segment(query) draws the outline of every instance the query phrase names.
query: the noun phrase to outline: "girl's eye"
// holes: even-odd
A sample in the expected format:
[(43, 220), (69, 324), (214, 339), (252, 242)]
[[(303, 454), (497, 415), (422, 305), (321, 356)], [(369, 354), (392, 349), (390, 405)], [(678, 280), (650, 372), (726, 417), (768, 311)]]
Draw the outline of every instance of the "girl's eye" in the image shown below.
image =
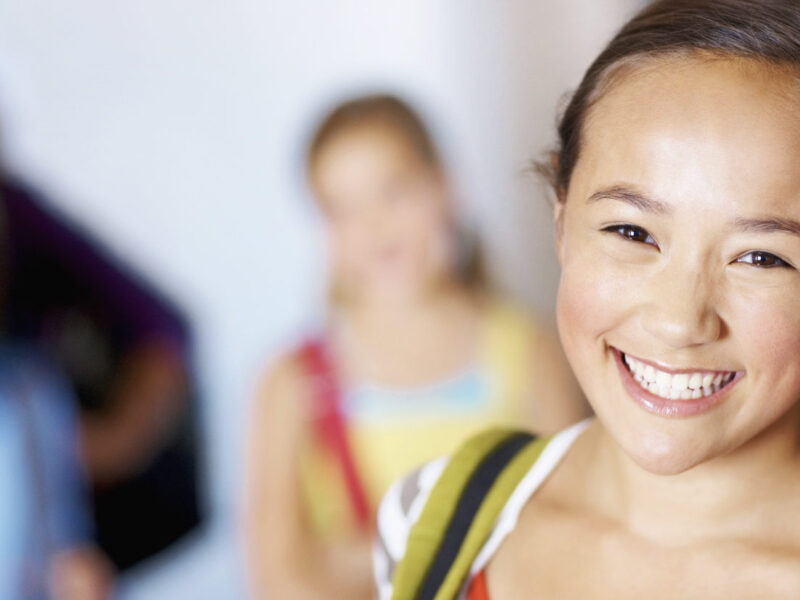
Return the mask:
[(764, 268), (787, 267), (791, 266), (788, 263), (773, 254), (762, 251), (752, 251), (742, 256), (735, 261), (735, 262), (749, 264), (757, 267)]
[(646, 230), (637, 226), (629, 224), (618, 224), (603, 228), (603, 231), (618, 235), (630, 241), (644, 243), (656, 246), (656, 242)]

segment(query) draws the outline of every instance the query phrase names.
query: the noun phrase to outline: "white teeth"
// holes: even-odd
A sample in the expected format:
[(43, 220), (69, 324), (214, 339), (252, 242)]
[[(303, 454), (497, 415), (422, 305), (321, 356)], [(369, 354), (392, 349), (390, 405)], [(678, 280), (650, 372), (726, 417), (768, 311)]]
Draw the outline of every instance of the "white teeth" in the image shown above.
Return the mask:
[(721, 373), (701, 372), (673, 374), (656, 368), (651, 365), (623, 354), (625, 363), (640, 386), (651, 393), (667, 399), (678, 400), (696, 399), (710, 395), (718, 391), (733, 380), (735, 373)]
[(677, 374), (672, 376), (672, 389), (679, 390), (684, 390), (689, 388), (689, 375), (685, 373)]
[(656, 374), (656, 383), (660, 388), (667, 389), (671, 389), (671, 382), (672, 378), (671, 374), (659, 370)]

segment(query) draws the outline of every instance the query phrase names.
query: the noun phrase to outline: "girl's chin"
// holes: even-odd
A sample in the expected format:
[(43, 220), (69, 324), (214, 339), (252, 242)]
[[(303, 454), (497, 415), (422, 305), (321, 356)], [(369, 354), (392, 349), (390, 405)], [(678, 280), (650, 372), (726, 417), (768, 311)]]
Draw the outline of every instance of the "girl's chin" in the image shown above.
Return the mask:
[(679, 475), (707, 461), (701, 459), (694, 459), (690, 457), (682, 456), (665, 456), (637, 453), (628, 453), (628, 456), (643, 470), (654, 475), (663, 476)]
[(399, 281), (382, 281), (376, 284), (366, 286), (366, 296), (371, 300), (380, 302), (401, 304), (417, 300), (425, 295), (426, 290), (426, 286), (416, 281), (410, 281), (401, 280)]
[(697, 438), (685, 432), (680, 433), (672, 432), (656, 427), (650, 428), (646, 427), (633, 427), (626, 431), (617, 426), (615, 431), (606, 430), (607, 434), (612, 438), (616, 447), (641, 469), (654, 475), (665, 476), (681, 474), (714, 458), (716, 454), (709, 448), (698, 447)]
[(443, 277), (427, 276), (420, 274), (404, 274), (377, 276), (366, 280), (361, 287), (364, 297), (385, 302), (403, 303), (420, 299), (430, 294), (444, 279)]

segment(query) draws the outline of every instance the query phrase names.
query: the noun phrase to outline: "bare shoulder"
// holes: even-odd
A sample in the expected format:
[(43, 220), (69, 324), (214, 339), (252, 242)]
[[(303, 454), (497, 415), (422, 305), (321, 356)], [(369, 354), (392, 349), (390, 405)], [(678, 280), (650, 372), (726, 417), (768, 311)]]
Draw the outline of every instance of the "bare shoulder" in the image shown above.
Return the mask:
[(288, 351), (278, 356), (262, 369), (258, 377), (256, 385), (256, 397), (265, 397), (276, 391), (289, 391), (302, 387), (303, 367), (296, 351)]
[(284, 423), (290, 418), (299, 419), (306, 413), (309, 394), (309, 385), (301, 362), (296, 352), (286, 352), (278, 357), (262, 370), (257, 379), (254, 388), (251, 406), (251, 417), (250, 428), (257, 430), (275, 423)]
[(307, 393), (303, 381), (302, 366), (293, 355), (287, 354), (271, 362), (260, 375), (254, 387), (246, 424), (245, 448), (248, 494), (257, 501), (252, 504), (257, 513), (270, 504), (267, 500), (282, 503), (286, 500), (280, 490), (295, 489), (288, 484), (297, 477), (297, 458), (306, 429), (308, 409)]

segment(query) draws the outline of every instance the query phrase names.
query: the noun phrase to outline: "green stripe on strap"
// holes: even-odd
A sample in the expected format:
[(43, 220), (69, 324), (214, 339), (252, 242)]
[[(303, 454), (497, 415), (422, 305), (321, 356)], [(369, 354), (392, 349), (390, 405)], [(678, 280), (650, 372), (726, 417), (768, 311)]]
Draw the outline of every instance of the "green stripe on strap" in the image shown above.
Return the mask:
[(513, 458), (501, 473), (482, 503), (471, 525), (457, 556), (450, 569), (435, 598), (437, 600), (450, 600), (456, 597), (469, 573), (472, 564), (494, 528), (498, 516), (516, 487), (538, 458), (550, 439), (550, 437), (534, 439)]
[[(396, 568), (393, 579), (393, 600), (415, 600), (435, 559), (458, 507), (465, 502), (464, 491), (473, 476), (488, 456), (521, 433), (517, 430), (496, 428), (481, 433), (468, 440), (455, 452), (432, 490), (419, 518), (410, 531), (404, 556)], [(513, 491), (541, 453), (550, 438), (540, 438), (527, 443), (502, 468), (483, 498), (472, 498), (466, 502), (479, 501), (479, 506), (454, 559), (435, 595), (435, 600), (449, 600), (456, 597), (473, 562), (494, 527), (497, 517)]]
[(452, 456), (431, 492), (419, 518), (410, 531), (404, 555), (396, 568), (392, 579), (393, 589), (392, 600), (413, 600), (435, 556), (453, 513), (461, 496), (462, 491), (473, 472), (487, 454), (499, 444), (517, 432), (509, 429), (494, 428), (478, 434), (466, 441)]

